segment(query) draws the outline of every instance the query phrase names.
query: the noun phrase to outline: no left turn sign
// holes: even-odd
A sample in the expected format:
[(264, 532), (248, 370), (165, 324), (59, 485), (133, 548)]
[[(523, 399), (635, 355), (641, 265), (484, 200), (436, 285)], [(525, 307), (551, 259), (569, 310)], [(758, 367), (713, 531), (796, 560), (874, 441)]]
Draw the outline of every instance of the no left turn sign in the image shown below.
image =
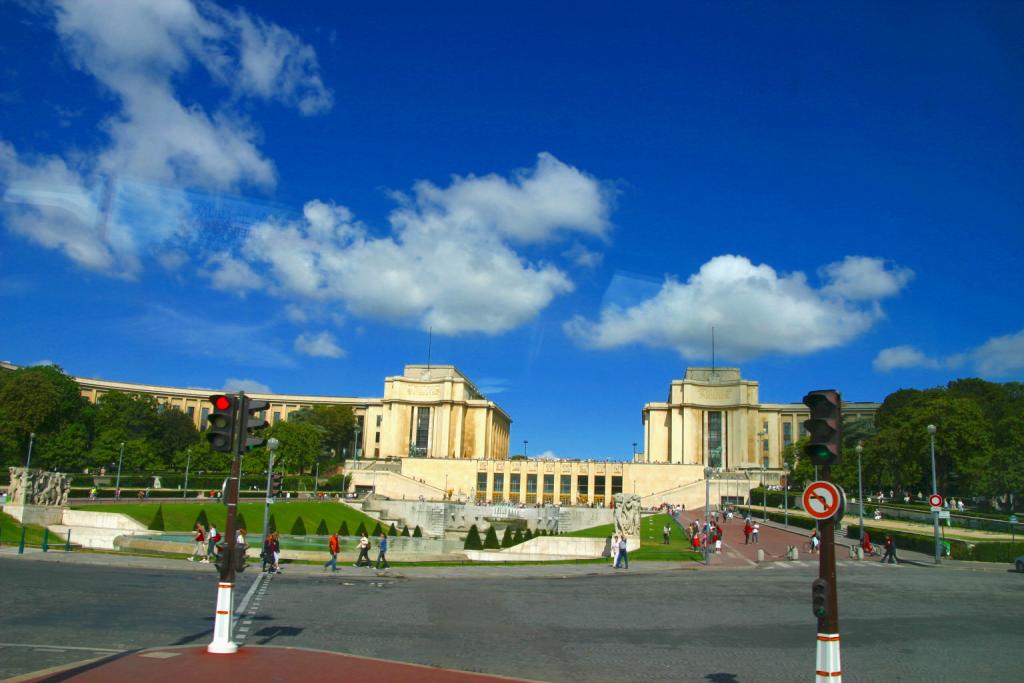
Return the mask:
[(820, 481), (815, 481), (806, 488), (803, 494), (802, 500), (805, 511), (814, 518), (820, 520), (825, 520), (834, 516), (841, 509), (842, 495), (838, 487), (830, 482)]

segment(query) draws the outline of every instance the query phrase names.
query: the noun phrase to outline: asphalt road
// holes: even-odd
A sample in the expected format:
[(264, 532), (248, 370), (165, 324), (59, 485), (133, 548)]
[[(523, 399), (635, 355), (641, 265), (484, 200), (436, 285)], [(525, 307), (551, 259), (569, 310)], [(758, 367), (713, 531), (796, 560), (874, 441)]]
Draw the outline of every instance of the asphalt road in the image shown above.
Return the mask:
[[(734, 683), (810, 680), (813, 674), (815, 622), (810, 612), (810, 583), (817, 571), (811, 562), (734, 570), (685, 570), (651, 573), (595, 570), (573, 575), (499, 580), (488, 578), (457, 579), (458, 568), (437, 579), (408, 572), (408, 578), (377, 577), (373, 572), (329, 576), (307, 567), (272, 578), (262, 599), (246, 643), (313, 648), (548, 681), (691, 681)], [(843, 670), (849, 681), (919, 681), (1020, 680), (1024, 576), (1008, 572), (841, 562), (839, 572)], [(0, 624), (0, 677), (91, 656), (83, 650), (52, 649), (76, 647), (120, 650), (148, 646), (207, 642), (212, 624), (214, 578), (196, 571), (119, 569), (0, 559), (4, 598)]]

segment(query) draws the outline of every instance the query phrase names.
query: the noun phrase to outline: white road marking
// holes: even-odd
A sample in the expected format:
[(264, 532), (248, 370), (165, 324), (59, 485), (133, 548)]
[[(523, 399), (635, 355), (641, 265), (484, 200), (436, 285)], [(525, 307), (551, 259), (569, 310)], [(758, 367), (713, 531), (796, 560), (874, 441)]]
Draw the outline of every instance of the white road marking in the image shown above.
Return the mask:
[[(123, 650), (106, 648), (73, 646), (58, 646), (62, 650), (69, 650), (99, 652), (116, 653), (123, 652)], [(44, 644), (36, 644), (14, 643), (0, 642), (0, 647), (14, 647), (40, 649), (55, 649), (56, 646)]]

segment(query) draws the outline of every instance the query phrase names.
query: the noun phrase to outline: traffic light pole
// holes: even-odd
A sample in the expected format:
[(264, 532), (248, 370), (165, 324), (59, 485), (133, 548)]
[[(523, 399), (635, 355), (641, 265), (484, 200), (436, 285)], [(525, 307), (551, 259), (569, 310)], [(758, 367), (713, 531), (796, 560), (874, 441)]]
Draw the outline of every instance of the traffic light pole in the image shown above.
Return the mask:
[(242, 452), (242, 447), (246, 437), (246, 396), (240, 391), (233, 402), (233, 414), (232, 447), (233, 457), (231, 473), (227, 483), (226, 497), (227, 503), (226, 539), (221, 559), (220, 579), (218, 589), (213, 641), (206, 647), (209, 653), (229, 654), (237, 652), (238, 646), (232, 641), (233, 609), (233, 593), (235, 576), (236, 522)]
[(269, 452), (265, 497), (264, 513), (263, 518), (263, 529), (261, 550), (266, 546), (266, 540), (269, 535), (269, 511), (272, 500), (271, 489), (271, 484), (273, 471), (275, 460), (275, 452), (272, 447), (267, 449)]
[[(818, 522), (822, 538), (819, 559), (819, 579), (825, 582), (827, 587), (825, 615), (818, 615), (816, 643), (816, 670), (815, 683), (842, 683), (840, 651), (840, 638), (838, 624), (838, 607), (835, 560), (835, 528), (836, 520), (834, 516)], [(821, 468), (820, 479), (831, 483), (831, 467), (826, 465)]]

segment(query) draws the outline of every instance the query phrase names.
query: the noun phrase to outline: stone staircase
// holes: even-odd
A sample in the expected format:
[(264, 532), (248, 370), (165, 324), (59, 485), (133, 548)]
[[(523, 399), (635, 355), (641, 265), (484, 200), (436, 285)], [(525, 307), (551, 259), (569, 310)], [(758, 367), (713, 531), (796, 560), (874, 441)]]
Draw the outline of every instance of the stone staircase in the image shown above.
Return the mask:
[(61, 524), (48, 526), (49, 530), (61, 539), (67, 539), (69, 530), (71, 533), (71, 542), (84, 548), (115, 549), (115, 539), (121, 536), (149, 533), (146, 526), (125, 514), (66, 509), (63, 512)]

